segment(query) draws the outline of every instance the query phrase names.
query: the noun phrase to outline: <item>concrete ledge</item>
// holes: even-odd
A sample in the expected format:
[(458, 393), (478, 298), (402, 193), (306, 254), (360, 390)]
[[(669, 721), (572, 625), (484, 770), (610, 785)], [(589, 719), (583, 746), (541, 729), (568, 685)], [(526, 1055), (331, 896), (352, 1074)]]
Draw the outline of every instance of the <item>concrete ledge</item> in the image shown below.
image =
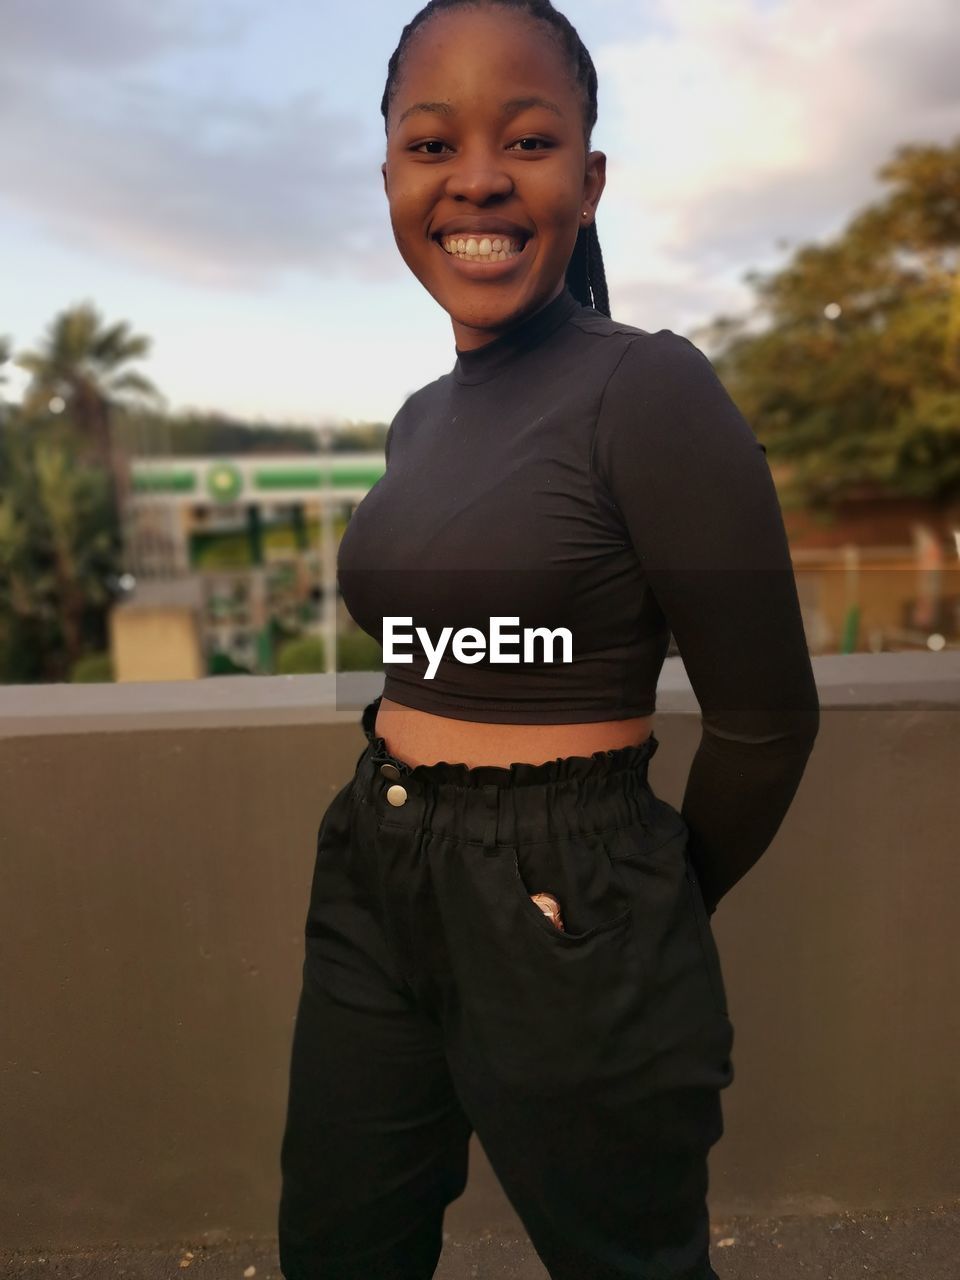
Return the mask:
[[(146, 730), (165, 728), (342, 723), (356, 723), (358, 712), (383, 690), (383, 676), (379, 671), (327, 675), (265, 676), (226, 676), (187, 681), (0, 686), (0, 737), (34, 736), (38, 734)], [(819, 656), (812, 660), (822, 708), (949, 708), (960, 708), (960, 650), (936, 654), (919, 652)], [(666, 659), (658, 688), (657, 715), (699, 715), (698, 705), (680, 657)]]

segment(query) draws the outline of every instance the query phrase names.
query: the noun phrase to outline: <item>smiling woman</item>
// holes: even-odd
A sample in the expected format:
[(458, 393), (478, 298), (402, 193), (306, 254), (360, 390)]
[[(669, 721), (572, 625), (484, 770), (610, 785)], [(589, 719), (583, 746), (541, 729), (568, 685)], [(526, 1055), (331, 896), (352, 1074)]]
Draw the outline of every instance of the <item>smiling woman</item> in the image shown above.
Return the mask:
[[(281, 1158), (280, 1261), (286, 1280), (428, 1280), (440, 1256), (445, 1208), (465, 1190), (469, 1138), (474, 1130), (553, 1280), (717, 1280), (709, 1258), (707, 1154), (723, 1133), (721, 1093), (733, 1080), (733, 1025), (709, 915), (770, 843), (794, 795), (819, 725), (819, 708), (780, 507), (762, 448), (701, 350), (666, 328), (651, 333), (612, 318), (596, 227), (607, 157), (590, 146), (597, 115), (597, 73), (577, 32), (548, 0), (431, 0), (401, 32), (382, 100), (387, 152), (381, 171), (397, 248), (413, 275), (451, 318), (456, 356), (452, 371), (408, 396), (389, 426), (384, 474), (352, 515), (338, 551), (338, 579), (351, 617), (382, 643), (398, 620), (412, 624), (400, 650), (384, 642), (384, 690), (360, 718), (367, 747), (321, 821), (305, 932), (306, 954)], [(649, 778), (657, 684), (672, 632), (702, 708), (702, 735), (680, 812), (653, 793)], [(520, 662), (484, 651), (494, 620), (522, 621), (525, 633), (571, 639), (558, 662), (525, 648)]]
[[(457, 350), (472, 350), (498, 337), (519, 319), (550, 302), (564, 287), (575, 248), (584, 258), (605, 179), (605, 155), (588, 147), (596, 113), (596, 76), (590, 62), (585, 84), (571, 72), (569, 50), (576, 33), (558, 13), (546, 23), (535, 15), (536, 5), (467, 4), (424, 9), (430, 20), (409, 25), (391, 67), (392, 84), (382, 103), (387, 125), (387, 158), (382, 168), (394, 235), (401, 254), (415, 276), (451, 316)], [(494, 239), (498, 233), (518, 241), (521, 252), (498, 263), (477, 263), (483, 238)], [(437, 261), (432, 245), (456, 234), (464, 248)], [(553, 45), (553, 56), (544, 57), (544, 34)]]

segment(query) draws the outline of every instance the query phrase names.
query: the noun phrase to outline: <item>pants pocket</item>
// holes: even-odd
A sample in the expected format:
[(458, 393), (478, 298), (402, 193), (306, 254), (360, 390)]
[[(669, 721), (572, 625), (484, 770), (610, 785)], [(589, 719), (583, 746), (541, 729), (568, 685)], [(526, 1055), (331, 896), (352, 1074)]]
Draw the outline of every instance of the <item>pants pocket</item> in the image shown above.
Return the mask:
[(353, 841), (355, 814), (351, 783), (347, 783), (331, 800), (320, 822), (316, 838), (316, 848), (304, 931), (307, 942), (326, 931), (325, 919), (336, 903), (353, 894), (351, 884)]
[[(506, 849), (500, 854), (509, 871), (512, 892), (529, 920), (559, 946), (569, 949), (609, 930), (624, 925), (631, 912), (631, 907), (611, 870), (600, 840), (596, 837), (582, 837), (565, 844), (558, 854), (556, 849), (548, 849), (546, 858), (539, 854), (546, 846)], [(548, 892), (558, 900), (563, 924), (563, 929), (558, 928), (533, 901), (533, 894)]]
[(613, 869), (632, 906), (635, 929), (651, 994), (663, 993), (695, 1017), (699, 1009), (703, 1014), (727, 1016), (726, 999), (719, 959), (700, 887), (688, 854), (689, 830), (681, 814), (665, 801), (653, 796), (644, 822), (613, 832), (608, 848)]
[[(599, 836), (565, 836), (547, 845), (501, 846), (495, 856), (457, 859), (465, 878), (443, 895), (444, 926), (465, 1034), (483, 1063), (484, 1074), (496, 1087), (517, 1095), (558, 1097), (610, 1084), (654, 1051), (643, 1020), (642, 979), (632, 932), (632, 908), (614, 876)], [(530, 898), (536, 892), (551, 892), (559, 900), (565, 928), (560, 931)]]

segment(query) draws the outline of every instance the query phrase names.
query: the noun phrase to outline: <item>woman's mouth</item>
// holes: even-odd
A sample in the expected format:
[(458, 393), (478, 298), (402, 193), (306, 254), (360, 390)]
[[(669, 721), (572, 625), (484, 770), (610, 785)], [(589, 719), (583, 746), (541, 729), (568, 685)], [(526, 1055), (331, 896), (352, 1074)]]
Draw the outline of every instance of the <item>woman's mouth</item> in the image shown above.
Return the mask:
[(454, 235), (441, 237), (438, 242), (450, 256), (469, 261), (505, 261), (522, 253), (525, 242), (518, 237), (498, 235)]
[(472, 235), (453, 235), (435, 238), (435, 243), (456, 271), (475, 277), (506, 274), (523, 258), (525, 250), (532, 237), (521, 241), (518, 237), (499, 235)]

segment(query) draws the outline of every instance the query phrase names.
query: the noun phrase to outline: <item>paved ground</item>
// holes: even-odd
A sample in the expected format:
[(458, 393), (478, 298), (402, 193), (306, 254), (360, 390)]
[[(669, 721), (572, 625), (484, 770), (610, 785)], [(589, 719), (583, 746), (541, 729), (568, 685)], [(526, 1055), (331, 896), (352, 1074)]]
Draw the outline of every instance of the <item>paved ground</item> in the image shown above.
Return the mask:
[[(960, 1200), (934, 1209), (906, 1212), (769, 1219), (735, 1218), (713, 1221), (712, 1260), (722, 1280), (915, 1280), (960, 1280)], [(0, 1253), (1, 1280), (153, 1280), (281, 1280), (274, 1241), (150, 1250), (103, 1250), (35, 1255)], [(525, 1237), (493, 1232), (447, 1239), (435, 1280), (545, 1280), (547, 1275)]]

